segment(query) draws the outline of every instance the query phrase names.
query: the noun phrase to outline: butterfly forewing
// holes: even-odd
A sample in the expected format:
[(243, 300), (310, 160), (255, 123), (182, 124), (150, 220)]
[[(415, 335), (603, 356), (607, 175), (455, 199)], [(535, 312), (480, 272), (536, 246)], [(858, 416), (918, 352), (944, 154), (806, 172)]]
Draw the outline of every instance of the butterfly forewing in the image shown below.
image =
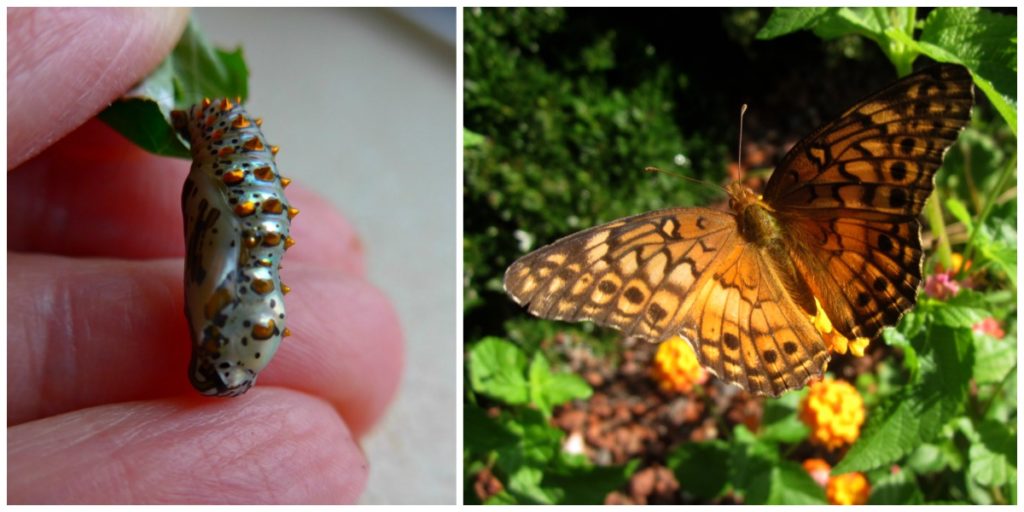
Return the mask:
[(937, 65), (914, 74), (863, 100), (795, 146), (777, 167), (764, 191), (764, 200), (773, 207), (791, 240), (790, 246), (793, 257), (836, 328), (847, 337), (875, 337), (885, 325), (893, 325), (914, 302), (921, 277), (920, 227), (917, 218), (933, 187), (934, 177), (945, 153), (969, 120), (973, 96), (970, 74), (960, 65)]
[(589, 320), (655, 341), (677, 334), (681, 319), (681, 306), (691, 290), (704, 278), (720, 252), (728, 250), (737, 238), (734, 217), (726, 212), (707, 209), (668, 209), (631, 217), (576, 233), (526, 255), (512, 264), (505, 274), (505, 290), (519, 303), (528, 306), (530, 312), (538, 316), (561, 320)]

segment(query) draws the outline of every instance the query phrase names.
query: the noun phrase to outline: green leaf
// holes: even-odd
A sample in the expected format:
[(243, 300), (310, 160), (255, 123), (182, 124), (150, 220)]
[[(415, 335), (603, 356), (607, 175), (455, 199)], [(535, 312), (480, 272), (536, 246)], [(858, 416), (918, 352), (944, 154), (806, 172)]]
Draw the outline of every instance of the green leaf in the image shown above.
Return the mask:
[(870, 470), (896, 461), (919, 445), (931, 441), (946, 423), (960, 410), (965, 399), (973, 361), (973, 355), (969, 329), (954, 329), (943, 326), (934, 326), (926, 334), (923, 345), (930, 348), (929, 357), (922, 360), (921, 381), (886, 399), (870, 413), (861, 435), (834, 470), (834, 474)]
[(815, 8), (783, 8), (774, 8), (765, 25), (756, 35), (757, 39), (764, 40), (776, 38), (800, 30), (813, 28), (818, 21), (829, 9), (821, 7)]
[(463, 421), (464, 435), (464, 451), (470, 454), (485, 454), (514, 444), (519, 440), (502, 423), (487, 416), (486, 412), (472, 404), (466, 403), (464, 407)]
[(714, 440), (700, 443), (684, 443), (671, 453), (667, 461), (667, 466), (672, 469), (682, 490), (702, 499), (708, 500), (718, 497), (725, 491), (729, 478), (729, 467), (730, 453), (729, 446), (721, 440)]
[(543, 481), (543, 485), (549, 495), (555, 499), (556, 503), (565, 504), (602, 504), (609, 493), (626, 485), (643, 460), (635, 459), (622, 466), (567, 466), (559, 467), (545, 476)]
[(100, 118), (120, 133), (147, 151), (166, 156), (189, 157), (188, 149), (177, 137), (170, 118), (170, 111), (187, 108), (207, 97), (247, 98), (248, 72), (241, 49), (229, 52), (216, 49), (205, 39), (194, 20), (190, 21), (175, 48), (155, 70), (132, 90), (101, 113)]
[(771, 495), (772, 489), (773, 470), (779, 459), (778, 449), (772, 444), (763, 443), (743, 425), (737, 425), (734, 429), (734, 441), (729, 459), (730, 481), (747, 504), (765, 504)]
[(825, 491), (820, 487), (800, 464), (789, 460), (783, 460), (776, 466), (772, 467), (770, 475), (770, 492), (765, 504), (772, 505), (802, 505), (825, 504), (826, 500)]
[(1004, 15), (978, 8), (935, 8), (925, 21), (921, 34), (919, 46), (927, 54), (937, 61), (962, 63), (971, 70), (976, 85), (984, 92), (1015, 134), (1017, 133), (1016, 94), (1017, 66), (1016, 17)]
[(469, 148), (481, 146), (486, 142), (486, 137), (480, 134), (474, 132), (468, 129), (463, 128), (463, 148)]
[(760, 432), (759, 432), (761, 440), (787, 443), (796, 443), (806, 439), (809, 434), (809, 429), (797, 416), (797, 410), (800, 402), (806, 394), (806, 389), (799, 392), (788, 393), (777, 399), (769, 399), (765, 400)]
[(488, 337), (471, 347), (469, 355), (469, 367), (471, 388), (475, 391), (514, 405), (527, 403), (529, 396), (528, 384), (524, 375), (527, 363), (525, 354), (517, 347), (508, 341), (494, 337)]
[(872, 482), (871, 494), (868, 501), (868, 505), (915, 505), (924, 503), (924, 496), (917, 484), (916, 480), (910, 472), (905, 470), (892, 474), (887, 474), (883, 477)]
[(542, 352), (537, 352), (534, 357), (529, 370), (529, 378), (530, 400), (546, 417), (550, 417), (553, 407), (577, 398), (584, 399), (589, 397), (592, 393), (590, 386), (580, 376), (569, 373), (552, 374), (548, 363)]
[(1017, 348), (1015, 344), (1006, 339), (998, 340), (983, 334), (975, 334), (975, 360), (973, 372), (977, 384), (994, 384), (1002, 381), (1011, 370), (1016, 366), (1017, 358)]
[(985, 421), (978, 427), (977, 438), (971, 445), (968, 452), (968, 476), (980, 485), (987, 486), (1001, 486), (1012, 480), (1016, 481), (1016, 435), (1008, 426), (994, 421)]
[(933, 444), (926, 443), (917, 447), (906, 460), (905, 467), (921, 474), (932, 473), (939, 471), (948, 465), (944, 452), (940, 447)]
[(970, 214), (967, 209), (966, 205), (961, 201), (954, 197), (946, 199), (946, 208), (954, 217), (965, 225), (969, 232), (973, 227), (973, 222)]

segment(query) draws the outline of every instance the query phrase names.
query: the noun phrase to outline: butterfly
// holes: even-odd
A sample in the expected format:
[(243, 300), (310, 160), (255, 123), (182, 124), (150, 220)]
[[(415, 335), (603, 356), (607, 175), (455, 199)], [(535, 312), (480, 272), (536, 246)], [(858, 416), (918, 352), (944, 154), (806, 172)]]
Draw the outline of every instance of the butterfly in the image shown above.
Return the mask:
[(972, 77), (962, 65), (938, 64), (910, 75), (859, 102), (797, 143), (776, 167), (760, 195), (737, 181), (727, 186), (730, 209), (674, 208), (639, 214), (575, 233), (521, 257), (505, 271), (505, 292), (536, 316), (565, 321), (590, 320), (657, 343), (678, 334), (689, 341), (702, 365), (723, 380), (762, 395), (778, 396), (822, 375), (830, 357), (826, 343), (810, 319), (822, 309), (837, 332), (848, 338), (876, 338), (884, 327), (894, 325), (914, 303), (923, 272), (919, 217), (945, 153), (969, 120), (973, 99)]

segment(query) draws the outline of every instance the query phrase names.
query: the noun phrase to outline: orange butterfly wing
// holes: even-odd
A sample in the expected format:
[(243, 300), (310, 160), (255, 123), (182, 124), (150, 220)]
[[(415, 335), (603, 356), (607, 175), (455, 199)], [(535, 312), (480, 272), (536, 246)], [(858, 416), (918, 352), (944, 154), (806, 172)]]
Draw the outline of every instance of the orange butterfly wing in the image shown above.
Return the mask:
[(973, 95), (971, 75), (963, 66), (936, 65), (908, 76), (860, 102), (797, 144), (786, 156), (771, 177), (764, 191), (764, 201), (773, 207), (788, 239), (792, 258), (837, 330), (848, 338), (877, 336), (885, 325), (894, 325), (915, 302), (922, 264), (918, 215), (933, 188), (934, 176), (946, 152), (970, 118)]

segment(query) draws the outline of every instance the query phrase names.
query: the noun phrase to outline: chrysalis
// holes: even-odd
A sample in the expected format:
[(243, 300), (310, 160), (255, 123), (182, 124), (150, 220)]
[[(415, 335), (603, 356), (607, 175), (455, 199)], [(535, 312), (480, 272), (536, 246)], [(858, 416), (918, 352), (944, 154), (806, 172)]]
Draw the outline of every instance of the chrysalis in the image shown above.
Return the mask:
[(202, 394), (217, 396), (237, 396), (248, 390), (276, 352), (283, 337), (288, 336), (283, 296), (290, 289), (279, 280), (280, 263), (286, 249), (295, 243), (289, 236), (291, 218), (299, 212), (287, 202), (283, 189), (291, 181), (278, 175), (274, 157), (278, 147), (267, 145), (259, 127), (261, 120), (250, 118), (238, 101), (207, 99), (185, 111), (175, 111), (172, 115), (175, 127), (191, 144), (193, 163), (182, 191), (182, 206), (187, 247), (185, 271), (185, 310), (192, 340), (192, 353), (189, 371), (190, 382)]

